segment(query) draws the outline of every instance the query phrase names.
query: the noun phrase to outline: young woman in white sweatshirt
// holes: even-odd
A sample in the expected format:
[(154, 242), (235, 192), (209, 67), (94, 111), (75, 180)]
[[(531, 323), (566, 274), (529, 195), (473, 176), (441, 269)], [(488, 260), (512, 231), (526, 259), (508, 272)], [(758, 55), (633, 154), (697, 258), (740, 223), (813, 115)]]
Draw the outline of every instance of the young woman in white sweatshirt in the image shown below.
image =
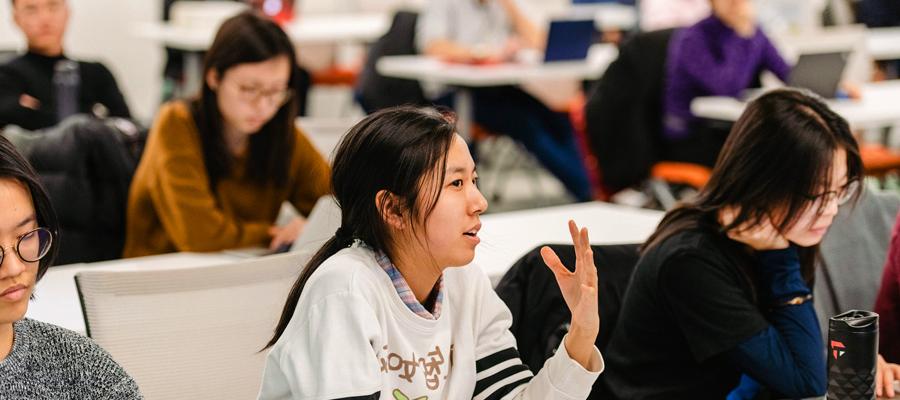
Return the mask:
[(349, 131), (336, 151), (332, 181), (334, 194), (342, 212), (342, 226), (305, 267), (290, 293), (274, 335), (270, 343), (259, 399), (371, 399), (404, 400), (475, 399), (585, 399), (604, 365), (594, 344), (599, 328), (597, 277), (586, 230), (568, 222), (578, 258), (572, 273), (549, 248), (543, 250), (544, 260), (554, 273), (572, 315), (571, 329), (558, 350), (534, 377), (518, 356), (515, 339), (509, 330), (512, 315), (495, 293), (485, 273), (471, 263), (478, 242), (479, 218), (488, 205), (476, 186), (477, 174), (466, 144), (455, 132), (452, 117), (430, 109), (403, 107), (373, 113)]

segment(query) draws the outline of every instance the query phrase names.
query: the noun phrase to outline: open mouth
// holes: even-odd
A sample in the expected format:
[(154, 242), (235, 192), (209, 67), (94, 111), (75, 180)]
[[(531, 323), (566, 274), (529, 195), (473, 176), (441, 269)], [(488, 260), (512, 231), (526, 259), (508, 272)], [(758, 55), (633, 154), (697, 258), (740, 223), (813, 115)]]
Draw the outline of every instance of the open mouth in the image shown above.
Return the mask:
[(480, 231), (481, 225), (480, 223), (473, 228), (463, 233), (465, 236), (474, 237), (472, 238), (477, 237), (478, 232)]

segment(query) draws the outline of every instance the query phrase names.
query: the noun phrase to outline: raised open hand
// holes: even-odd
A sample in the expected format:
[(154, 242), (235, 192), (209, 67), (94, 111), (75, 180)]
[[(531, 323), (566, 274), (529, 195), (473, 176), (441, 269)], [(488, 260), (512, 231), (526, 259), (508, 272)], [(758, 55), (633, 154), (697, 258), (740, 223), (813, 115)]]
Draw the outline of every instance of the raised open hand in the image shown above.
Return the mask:
[(568, 224), (575, 249), (576, 260), (574, 272), (566, 268), (553, 250), (548, 247), (542, 247), (541, 254), (544, 262), (553, 272), (565, 301), (572, 315), (570, 330), (567, 339), (566, 346), (572, 358), (586, 368), (590, 369), (588, 365), (599, 330), (600, 320), (598, 306), (598, 283), (597, 272), (594, 262), (587, 229), (583, 228), (579, 229), (575, 222), (570, 220)]

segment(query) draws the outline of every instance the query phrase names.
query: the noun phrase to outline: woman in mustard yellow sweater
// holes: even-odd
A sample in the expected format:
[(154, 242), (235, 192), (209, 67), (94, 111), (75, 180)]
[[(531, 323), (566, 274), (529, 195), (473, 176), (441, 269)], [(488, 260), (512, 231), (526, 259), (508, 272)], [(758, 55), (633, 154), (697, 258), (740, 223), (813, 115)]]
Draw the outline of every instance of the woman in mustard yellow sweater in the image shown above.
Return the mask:
[(132, 182), (127, 213), (127, 233), (124, 257), (130, 257), (180, 251), (210, 251), (253, 246), (279, 247), (294, 241), (302, 229), (304, 221), (301, 217), (283, 226), (274, 226), (281, 204), (288, 200), (303, 214), (307, 215), (317, 198), (329, 192), (330, 167), (294, 123), (297, 113), (292, 91), (295, 75), (293, 47), (286, 34), (273, 22), (252, 12), (245, 12), (224, 22), (205, 58), (203, 90), (200, 97), (190, 102), (175, 102), (164, 105), (150, 133), (143, 157)]

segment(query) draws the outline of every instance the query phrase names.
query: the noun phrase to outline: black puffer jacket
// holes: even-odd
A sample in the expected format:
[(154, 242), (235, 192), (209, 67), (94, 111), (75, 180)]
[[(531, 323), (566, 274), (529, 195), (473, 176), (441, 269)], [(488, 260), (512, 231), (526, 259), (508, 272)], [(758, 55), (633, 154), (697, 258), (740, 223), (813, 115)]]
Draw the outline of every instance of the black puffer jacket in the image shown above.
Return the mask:
[[(552, 273), (542, 260), (539, 245), (516, 262), (504, 276), (495, 290), (512, 312), (513, 320), (511, 331), (516, 338), (518, 350), (523, 361), (533, 372), (537, 372), (558, 347), (567, 332), (571, 316)], [(595, 265), (598, 270), (599, 308), (601, 327), (596, 343), (599, 350), (604, 351), (615, 328), (621, 304), (633, 270), (639, 258), (638, 245), (634, 244), (592, 246)], [(570, 245), (549, 245), (559, 256), (564, 265), (571, 268), (575, 265), (574, 247)], [(604, 399), (605, 390), (602, 386), (602, 381), (597, 381), (589, 399)]]
[(38, 131), (25, 131), (11, 126), (3, 132), (36, 169), (49, 195), (60, 222), (60, 233), (56, 243), (60, 246), (56, 265), (120, 258), (124, 243), (125, 213), (130, 182), (139, 156), (143, 136), (135, 126), (127, 120), (115, 119), (102, 120), (76, 114), (54, 127)]

